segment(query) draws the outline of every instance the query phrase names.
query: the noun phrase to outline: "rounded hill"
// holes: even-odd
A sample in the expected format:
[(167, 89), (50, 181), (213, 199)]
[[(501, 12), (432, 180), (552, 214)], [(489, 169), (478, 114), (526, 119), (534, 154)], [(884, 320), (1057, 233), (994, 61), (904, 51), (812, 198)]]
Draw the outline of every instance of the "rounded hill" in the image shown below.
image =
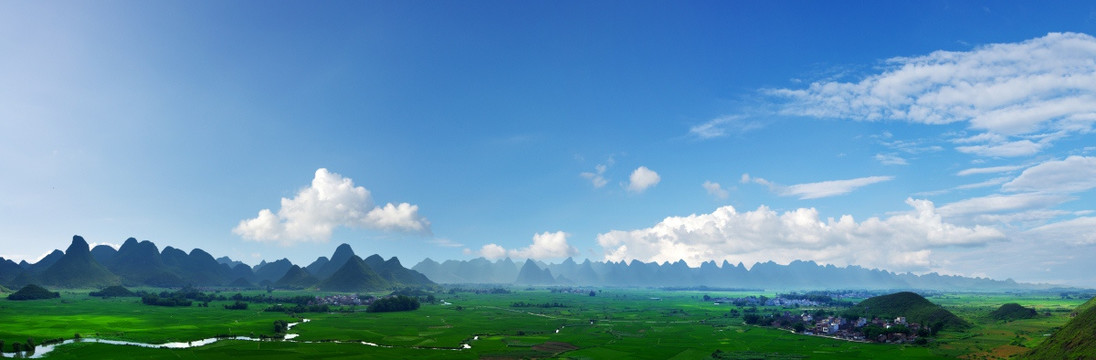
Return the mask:
[(849, 313), (853, 316), (871, 318), (890, 318), (905, 317), (910, 323), (919, 323), (937, 330), (964, 330), (970, 327), (969, 323), (940, 306), (929, 301), (920, 295), (912, 292), (900, 292), (892, 294), (873, 297), (865, 300), (850, 309)]

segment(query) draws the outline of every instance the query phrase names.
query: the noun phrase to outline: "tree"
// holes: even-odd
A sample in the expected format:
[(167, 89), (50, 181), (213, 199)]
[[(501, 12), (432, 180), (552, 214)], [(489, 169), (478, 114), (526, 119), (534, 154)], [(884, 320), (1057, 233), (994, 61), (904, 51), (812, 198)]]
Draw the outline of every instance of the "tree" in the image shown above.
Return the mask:
[(710, 301), (711, 299), (712, 298), (708, 295), (707, 294), (703, 295), (703, 300), (706, 301)]
[(0, 340), (0, 352), (2, 352), (5, 344), (6, 343), (2, 340)]
[(17, 342), (12, 344), (13, 348), (13, 351), (17, 353), (22, 351), (22, 344)]
[(756, 324), (760, 321), (760, 316), (755, 313), (751, 313), (744, 316), (743, 318), (746, 324)]
[(801, 322), (797, 322), (794, 326), (793, 329), (794, 327), (795, 332), (800, 333), (804, 332), (806, 330), (806, 326)]
[(32, 351), (36, 346), (34, 341), (33, 338), (28, 338), (26, 344), (27, 349), (28, 347), (28, 351)]
[(589, 292), (589, 296), (592, 297), (596, 296), (596, 292), (592, 290)]

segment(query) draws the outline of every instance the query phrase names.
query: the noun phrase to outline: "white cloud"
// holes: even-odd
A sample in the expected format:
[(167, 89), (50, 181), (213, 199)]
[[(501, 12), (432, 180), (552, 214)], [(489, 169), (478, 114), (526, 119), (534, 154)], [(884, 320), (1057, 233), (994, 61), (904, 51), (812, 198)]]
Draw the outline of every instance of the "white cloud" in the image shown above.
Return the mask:
[(525, 258), (539, 260), (555, 259), (578, 255), (579, 251), (574, 247), (568, 244), (567, 238), (571, 235), (562, 231), (534, 234), (532, 245), (519, 249), (512, 249), (508, 250), (501, 246), (493, 243), (485, 245), (478, 251), (473, 251), (465, 248), (465, 254), (477, 254), (488, 259), (498, 259), (507, 256), (515, 258)]
[(636, 168), (630, 176), (630, 182), (627, 187), (628, 191), (640, 193), (653, 186), (657, 185), (661, 179), (658, 173), (643, 166)]
[(1028, 156), (1033, 155), (1041, 151), (1044, 147), (1043, 143), (1038, 143), (1025, 139), (1024, 140), (977, 145), (955, 147), (957, 151), (965, 153), (977, 155), (985, 157), (1011, 157)]
[(1096, 157), (1071, 156), (1063, 160), (1054, 160), (1045, 162), (1026, 169), (1016, 178), (1002, 186), (1002, 190), (1015, 192), (1022, 191), (1033, 191), (1071, 193), (1085, 191), (1096, 187)]
[(469, 249), (465, 249), (465, 254), (477, 254), (487, 259), (492, 260), (499, 259), (505, 257), (507, 252), (506, 249), (499, 245), (492, 243), (483, 246), (479, 251), (475, 252), (470, 251)]
[(1069, 220), (1045, 225), (1028, 230), (1026, 233), (1031, 239), (1041, 242), (1061, 242), (1079, 245), (1087, 245), (1096, 244), (1096, 228), (1096, 217), (1080, 217)]
[(986, 174), (1008, 172), (1014, 171), (1022, 168), (1022, 166), (995, 166), (997, 167), (973, 168), (965, 169), (958, 172), (957, 175), (961, 176), (965, 176), (979, 174)]
[(774, 192), (781, 196), (797, 196), (801, 199), (811, 199), (828, 197), (846, 194), (861, 187), (881, 182), (893, 180), (894, 176), (874, 176), (843, 180), (824, 181), (820, 182), (799, 184), (787, 186), (774, 183), (762, 178), (754, 177), (748, 180), (744, 174), (743, 179), (767, 186)]
[(595, 167), (596, 172), (584, 172), (579, 174), (583, 177), (590, 180), (594, 188), (600, 188), (607, 184), (608, 180), (603, 176), (607, 169), (607, 166), (603, 164), (600, 164)]
[(242, 220), (232, 231), (245, 239), (263, 242), (277, 242), (288, 245), (303, 241), (320, 242), (328, 241), (334, 229), (338, 227), (364, 228), (391, 231), (430, 233), (429, 222), (418, 214), (418, 206), (405, 203), (396, 204), (388, 203), (382, 206), (374, 206), (369, 190), (359, 186), (354, 186), (352, 179), (346, 178), (322, 168), (317, 170), (310, 186), (300, 190), (294, 198), (281, 198), (281, 208), (275, 213), (269, 209), (261, 209), (256, 218)]
[(1009, 212), (1028, 211), (1048, 208), (1073, 199), (1063, 195), (1039, 193), (1020, 193), (1022, 194), (1003, 195), (997, 194), (961, 200), (940, 206), (937, 212), (950, 219), (963, 219), (967, 221), (975, 221), (979, 215)]
[(534, 235), (533, 242), (530, 246), (521, 249), (509, 250), (510, 257), (521, 258), (529, 258), (538, 260), (560, 258), (577, 255), (579, 253), (577, 249), (567, 243), (567, 238), (571, 235), (562, 231), (546, 232)]
[(894, 154), (875, 154), (874, 159), (885, 165), (908, 165), (907, 160)]
[(963, 227), (944, 222), (931, 201), (906, 199), (912, 210), (882, 219), (873, 217), (858, 223), (850, 215), (822, 220), (814, 208), (800, 208), (780, 214), (764, 206), (741, 214), (731, 206), (721, 207), (709, 214), (669, 217), (649, 228), (627, 231), (615, 230), (596, 236), (607, 261), (628, 261), (633, 259), (658, 262), (684, 260), (693, 267), (711, 259), (750, 263), (772, 260), (783, 263), (795, 260), (809, 260), (838, 265), (854, 264), (898, 270), (925, 270), (931, 266), (930, 256), (935, 249), (953, 246), (977, 246), (1004, 239), (1004, 235), (999, 230), (983, 226)]
[(749, 183), (751, 180), (751, 178), (749, 174), (748, 173), (743, 173), (742, 176), (741, 174), (740, 183), (744, 183), (742, 184)]
[(752, 130), (762, 128), (761, 122), (747, 120), (744, 116), (723, 116), (698, 125), (692, 126), (689, 131), (690, 135), (702, 140), (725, 136), (729, 133), (743, 133)]
[(710, 196), (711, 195), (719, 199), (725, 199), (729, 196), (729, 192), (721, 187), (719, 183), (709, 181), (705, 181), (702, 185), (703, 189), (704, 187)]
[(1091, 131), (1096, 120), (1096, 61), (1096, 37), (1075, 33), (1051, 33), (1045, 36), (1017, 43), (994, 44), (963, 52), (937, 51), (924, 56), (891, 58), (889, 69), (856, 82), (821, 81), (813, 83), (805, 89), (775, 89), (767, 93), (787, 99), (783, 112), (793, 115), (873, 121), (898, 120), (924, 124), (945, 124), (963, 122), (971, 129), (985, 132), (984, 143), (958, 147), (959, 151), (981, 156), (1006, 157), (1032, 155), (1044, 149), (1053, 138), (1038, 142), (1015, 138), (1026, 135), (1086, 133)]

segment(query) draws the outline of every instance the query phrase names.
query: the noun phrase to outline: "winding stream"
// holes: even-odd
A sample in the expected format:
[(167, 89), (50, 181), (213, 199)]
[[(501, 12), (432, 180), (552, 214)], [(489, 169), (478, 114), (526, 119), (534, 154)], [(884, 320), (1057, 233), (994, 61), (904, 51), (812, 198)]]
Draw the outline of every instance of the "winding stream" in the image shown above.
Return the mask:
[[(397, 346), (383, 345), (362, 341), (358, 342), (342, 341), (297, 341), (293, 340), (301, 334), (297, 333), (287, 333), (283, 339), (269, 338), (257, 338), (244, 336), (228, 337), (217, 337), (185, 342), (171, 342), (159, 344), (155, 344), (118, 340), (92, 338), (70, 339), (58, 343), (37, 346), (33, 353), (24, 351), (16, 353), (10, 352), (0, 352), (0, 357), (30, 358), (35, 359), (44, 357), (58, 347), (76, 343), (97, 343), (122, 346), (134, 346), (146, 348), (165, 349), (184, 349), (204, 346), (224, 340), (253, 341), (277, 341), (301, 343), (325, 343), (358, 344), (375, 347), (392, 348)], [(471, 349), (471, 344), (463, 343), (458, 348), (434, 347), (418, 347), (412, 346), (407, 348), (420, 349), (456, 351)], [(301, 321), (288, 324), (287, 331), (301, 323), (311, 322), (309, 318)], [(478, 336), (474, 336), (473, 340), (478, 340)]]

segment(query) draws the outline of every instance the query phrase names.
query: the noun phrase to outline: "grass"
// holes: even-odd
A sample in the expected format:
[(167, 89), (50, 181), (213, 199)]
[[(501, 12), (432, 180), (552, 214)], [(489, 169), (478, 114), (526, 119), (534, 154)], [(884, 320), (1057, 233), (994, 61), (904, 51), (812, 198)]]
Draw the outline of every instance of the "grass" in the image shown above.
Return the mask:
[[(453, 305), (424, 304), (418, 311), (389, 313), (332, 313), (303, 315), (313, 320), (293, 328), (299, 342), (223, 341), (197, 348), (168, 350), (84, 343), (58, 347), (48, 358), (252, 358), (286, 355), (296, 358), (540, 358), (553, 357), (583, 359), (614, 358), (663, 359), (708, 357), (718, 349), (726, 359), (776, 359), (901, 358), (924, 359), (951, 358), (992, 358), (1022, 352), (1044, 340), (1042, 335), (1067, 322), (1070, 311), (1084, 300), (1063, 300), (1047, 295), (948, 295), (927, 298), (975, 324), (969, 332), (944, 334), (929, 346), (912, 346), (856, 343), (794, 334), (782, 330), (744, 325), (741, 318), (727, 314), (734, 306), (701, 301), (702, 295), (739, 297), (758, 293), (669, 291), (609, 288), (592, 297), (586, 294), (552, 293), (544, 289), (515, 291), (509, 294), (436, 294)], [(89, 297), (85, 292), (64, 292), (61, 299), (19, 302), (0, 300), (0, 338), (9, 344), (27, 339), (72, 338), (75, 333), (103, 338), (152, 343), (195, 340), (221, 335), (271, 334), (274, 319), (294, 320), (284, 314), (261, 312), (267, 304), (253, 304), (247, 311), (224, 310), (218, 301), (208, 307), (171, 308), (141, 305), (137, 298), (103, 299)], [(1010, 322), (993, 321), (985, 315), (1005, 302), (1015, 302), (1053, 315)], [(513, 302), (565, 304), (563, 308), (509, 307)], [(438, 350), (457, 348), (467, 343), (473, 347), (464, 351)], [(307, 294), (300, 292), (279, 292), (276, 297)], [(367, 347), (362, 341), (390, 347)], [(784, 309), (762, 308), (763, 313)]]

